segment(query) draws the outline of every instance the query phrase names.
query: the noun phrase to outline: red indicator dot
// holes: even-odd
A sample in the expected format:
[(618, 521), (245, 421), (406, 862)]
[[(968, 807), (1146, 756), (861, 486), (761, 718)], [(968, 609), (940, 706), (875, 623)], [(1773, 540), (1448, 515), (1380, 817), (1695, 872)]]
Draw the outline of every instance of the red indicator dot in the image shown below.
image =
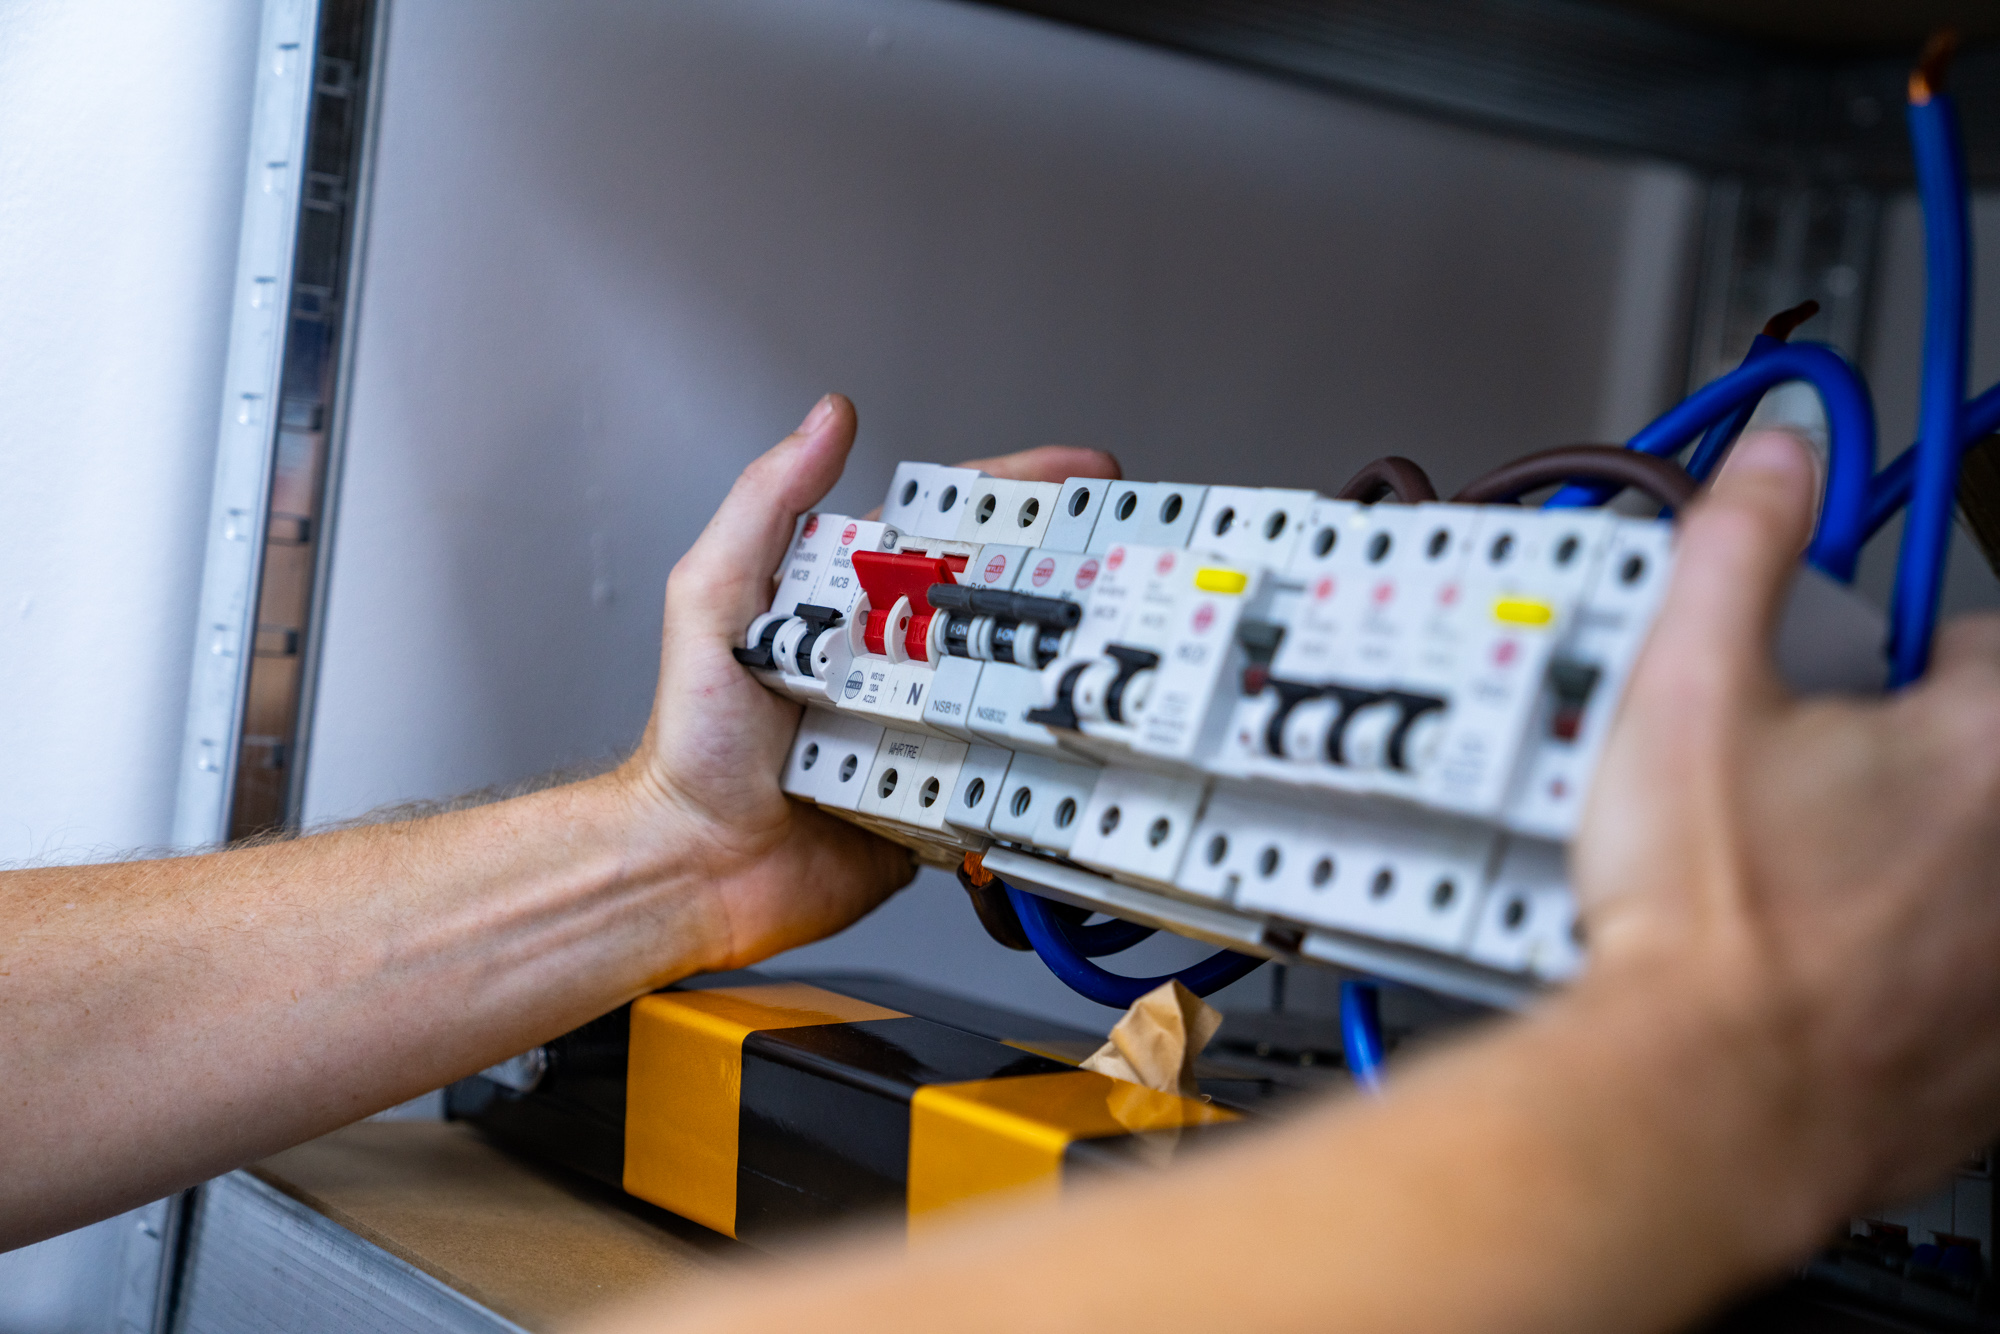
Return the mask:
[(1441, 605), (1449, 607), (1456, 603), (1460, 594), (1459, 586), (1454, 583), (1448, 583), (1441, 588), (1439, 595), (1439, 601)]
[(1372, 594), (1374, 602), (1378, 604), (1385, 604), (1394, 598), (1395, 588), (1392, 583), (1385, 581), (1376, 585)]
[(807, 518), (802, 531), (802, 536), (810, 537), (815, 533), (819, 524), (819, 518), (817, 514), (811, 514)]
[(1106, 558), (1106, 568), (1115, 572), (1122, 566), (1125, 556), (1125, 549), (1121, 546), (1112, 548)]
[(855, 540), (858, 534), (858, 525), (850, 522), (843, 531), (841, 541), (842, 545), (851, 545)]
[(1093, 559), (1085, 561), (1079, 569), (1075, 579), (1076, 587), (1080, 589), (1088, 588), (1094, 581), (1099, 571), (1099, 563)]
[(1215, 617), (1214, 609), (1212, 604), (1204, 602), (1196, 610), (1192, 618), (1192, 625), (1195, 633), (1200, 634), (1205, 633), (1213, 624)]
[(1510, 665), (1518, 654), (1519, 648), (1517, 642), (1511, 639), (1504, 639), (1496, 645), (1493, 654), (1493, 658), (1496, 664), (1503, 667)]
[(1315, 586), (1314, 595), (1317, 600), (1326, 600), (1332, 596), (1336, 587), (1335, 581), (1330, 577), (1322, 577)]
[(1044, 558), (1032, 571), (1031, 580), (1036, 587), (1044, 586), (1052, 576), (1055, 568), (1055, 562), (1051, 559)]
[(1559, 800), (1565, 798), (1568, 792), (1567, 784), (1563, 778), (1557, 777), (1551, 780), (1548, 788), (1550, 796), (1554, 799)]
[(1170, 552), (1163, 552), (1156, 561), (1156, 573), (1162, 577), (1172, 572), (1175, 564), (1175, 556)]
[(989, 560), (984, 572), (985, 580), (990, 583), (994, 582), (1001, 578), (1006, 571), (1007, 563), (1005, 555), (997, 555)]

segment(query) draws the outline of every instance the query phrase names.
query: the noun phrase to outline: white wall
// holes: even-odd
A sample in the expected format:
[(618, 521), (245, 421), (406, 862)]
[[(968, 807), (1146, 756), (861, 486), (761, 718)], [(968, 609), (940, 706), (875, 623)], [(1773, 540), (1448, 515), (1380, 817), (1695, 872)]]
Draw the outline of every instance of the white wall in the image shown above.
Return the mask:
[(168, 841), (216, 428), (259, 6), (251, 0), (0, 0), (0, 485), (0, 861), (77, 858)]
[[(0, 677), (0, 862), (70, 861), (168, 842), (210, 482), (260, 6), (252, 0), (0, 0)], [(111, 1329), (134, 1215), (0, 1257), (0, 1332), (30, 1334)]]
[[(1682, 174), (1505, 143), (1038, 20), (936, 0), (689, 0), (684, 4), (428, 1), (394, 8), (351, 419), (306, 805), (310, 819), (346, 816), (393, 799), (464, 791), (630, 744), (650, 698), (663, 578), (741, 465), (788, 429), (823, 389), (845, 389), (860, 405), (864, 440), (836, 501), (858, 511), (877, 503), (896, 458), (955, 459), (1061, 439), (1113, 447), (1134, 476), (1335, 487), (1366, 459), (1395, 450), (1426, 460), (1446, 484), (1532, 446), (1629, 432), (1672, 395), (1696, 186)], [(885, 967), (1097, 1023), (1099, 1013), (1046, 978), (1038, 963), (988, 947), (950, 882), (934, 879), (846, 936), (787, 962)]]

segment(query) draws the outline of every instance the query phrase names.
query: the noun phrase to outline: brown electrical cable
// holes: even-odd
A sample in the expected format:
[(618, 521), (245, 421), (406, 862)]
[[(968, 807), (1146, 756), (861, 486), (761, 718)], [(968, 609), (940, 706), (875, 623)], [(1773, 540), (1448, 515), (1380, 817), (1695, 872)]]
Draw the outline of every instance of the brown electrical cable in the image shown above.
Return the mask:
[(1817, 300), (1809, 300), (1773, 315), (1762, 328), (1763, 335), (1781, 342), (1787, 341), (1792, 333), (1801, 325), (1817, 314), (1821, 308)]
[(1397, 503), (1412, 504), (1438, 500), (1438, 493), (1423, 469), (1413, 461), (1400, 456), (1387, 456), (1368, 463), (1335, 494), (1337, 499), (1371, 503), (1391, 498)]
[(1699, 489), (1695, 480), (1674, 462), (1615, 445), (1581, 444), (1554, 448), (1517, 458), (1466, 484), (1452, 499), (1456, 503), (1517, 503), (1522, 495), (1543, 487), (1575, 481), (1597, 482), (1638, 489), (1663, 505), (1679, 511)]
[(1960, 36), (1955, 27), (1944, 27), (1933, 33), (1926, 43), (1917, 65), (1909, 74), (1908, 99), (1912, 105), (1926, 105), (1937, 94), (1943, 91), (1947, 72), (1960, 46)]

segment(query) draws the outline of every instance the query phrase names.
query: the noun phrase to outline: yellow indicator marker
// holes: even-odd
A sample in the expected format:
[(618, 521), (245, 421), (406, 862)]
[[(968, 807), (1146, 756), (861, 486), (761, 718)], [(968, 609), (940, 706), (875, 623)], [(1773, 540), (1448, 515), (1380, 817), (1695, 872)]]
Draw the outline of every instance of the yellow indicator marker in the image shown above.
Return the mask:
[(1207, 592), (1233, 595), (1242, 593), (1247, 586), (1249, 576), (1241, 571), (1215, 567), (1198, 568), (1195, 577), (1196, 589)]
[(1535, 600), (1519, 598), (1501, 598), (1496, 601), (1494, 609), (1495, 618), (1504, 623), (1533, 626), (1548, 625), (1554, 618), (1554, 609), (1547, 603)]

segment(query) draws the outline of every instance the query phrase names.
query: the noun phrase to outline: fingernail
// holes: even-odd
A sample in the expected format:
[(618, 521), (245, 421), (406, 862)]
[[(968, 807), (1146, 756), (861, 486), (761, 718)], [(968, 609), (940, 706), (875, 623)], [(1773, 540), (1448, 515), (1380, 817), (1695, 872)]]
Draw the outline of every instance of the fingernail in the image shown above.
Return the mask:
[(812, 434), (825, 425), (834, 412), (835, 396), (829, 393), (821, 397), (809, 412), (794, 433), (802, 435)]
[(1745, 473), (1756, 472), (1797, 475), (1812, 468), (1807, 447), (1793, 436), (1780, 431), (1762, 431), (1746, 435), (1730, 453), (1728, 468)]

